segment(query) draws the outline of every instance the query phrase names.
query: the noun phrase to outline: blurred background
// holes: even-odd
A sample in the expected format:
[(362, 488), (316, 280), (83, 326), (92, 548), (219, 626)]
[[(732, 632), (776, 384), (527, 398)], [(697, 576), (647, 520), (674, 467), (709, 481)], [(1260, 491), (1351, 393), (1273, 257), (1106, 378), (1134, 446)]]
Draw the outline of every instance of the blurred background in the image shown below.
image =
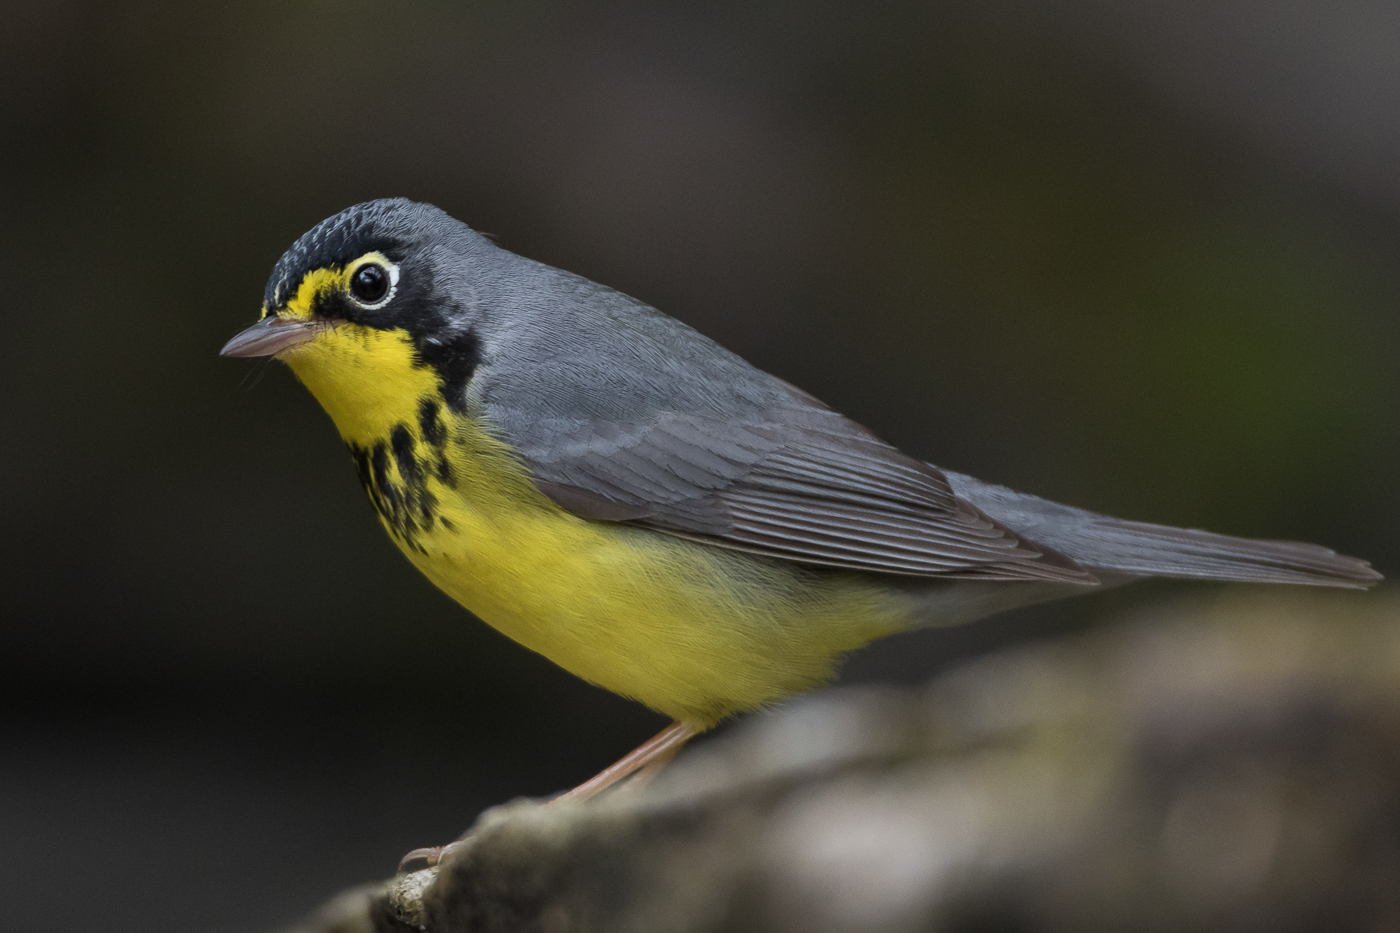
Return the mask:
[[(380, 530), (329, 420), (283, 368), (217, 358), (221, 343), (254, 318), (270, 266), (304, 229), (355, 201), (398, 194), (435, 203), (515, 251), (596, 279), (656, 305), (857, 419), (911, 453), (992, 481), (1126, 517), (1252, 536), (1315, 540), (1400, 573), (1400, 374), (1400, 8), (1380, 0), (1108, 0), (698, 4), (499, 2), (50, 3), (0, 3), (0, 249), (9, 259), (0, 347), (0, 658), (0, 895), (13, 928), (245, 932), (289, 922), (344, 886), (387, 876), (406, 849), (449, 841), (487, 804), (570, 787), (653, 733), (661, 718), (576, 680), (476, 622), (417, 575)], [(912, 681), (997, 645), (1086, 625), (1183, 587), (1148, 585), (885, 642), (853, 658), (846, 679)]]

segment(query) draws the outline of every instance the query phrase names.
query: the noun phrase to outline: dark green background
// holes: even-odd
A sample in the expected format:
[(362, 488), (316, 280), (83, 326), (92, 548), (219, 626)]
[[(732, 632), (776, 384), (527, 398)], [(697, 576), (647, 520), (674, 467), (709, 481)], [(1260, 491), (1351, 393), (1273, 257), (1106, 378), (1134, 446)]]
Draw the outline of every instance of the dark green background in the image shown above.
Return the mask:
[[(0, 8), (0, 245), (4, 329), (0, 349), (0, 658), (0, 896), (6, 928), (250, 931), (290, 920), (342, 886), (386, 875), (408, 847), (448, 841), (485, 804), (574, 784), (651, 733), (659, 718), (575, 680), (477, 623), (419, 577), (380, 532), (329, 421), (284, 369), (218, 359), (221, 343), (254, 318), (271, 264), (306, 227), (356, 201), (399, 194), (435, 203), (516, 251), (601, 281), (654, 303), (929, 460), (1057, 499), (1131, 517), (1255, 536), (1314, 539), (1400, 572), (1396, 468), (1400, 447), (1400, 15), (1380, 0), (1123, 4), (1100, 0), (885, 3), (513, 3), (8, 4)], [(985, 646), (1092, 621), (1175, 588), (1148, 585), (951, 631), (896, 638), (855, 659), (853, 679), (915, 679)]]

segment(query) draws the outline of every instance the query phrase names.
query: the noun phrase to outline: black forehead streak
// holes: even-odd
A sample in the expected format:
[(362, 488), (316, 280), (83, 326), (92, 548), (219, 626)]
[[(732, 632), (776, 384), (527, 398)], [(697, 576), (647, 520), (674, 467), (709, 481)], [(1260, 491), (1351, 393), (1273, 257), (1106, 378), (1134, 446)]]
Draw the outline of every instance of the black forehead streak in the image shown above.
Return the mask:
[(276, 264), (265, 289), (264, 303), (268, 308), (281, 307), (294, 295), (304, 277), (314, 269), (342, 267), (365, 253), (377, 251), (396, 263), (403, 259), (403, 244), (399, 239), (380, 230), (386, 212), (375, 205), (359, 205), (325, 220), (298, 239)]

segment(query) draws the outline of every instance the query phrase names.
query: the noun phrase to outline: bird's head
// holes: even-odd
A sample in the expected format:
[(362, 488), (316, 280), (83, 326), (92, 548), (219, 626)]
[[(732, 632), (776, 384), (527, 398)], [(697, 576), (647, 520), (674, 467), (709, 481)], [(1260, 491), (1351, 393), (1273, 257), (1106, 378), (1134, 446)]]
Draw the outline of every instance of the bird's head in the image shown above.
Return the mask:
[(327, 219), (303, 235), (278, 261), (265, 288), (261, 319), (228, 342), (220, 353), (234, 357), (272, 356), (286, 362), (316, 396), (346, 436), (378, 432), (400, 406), (431, 395), (457, 408), (480, 357), (479, 339), (473, 328), (472, 290), (457, 279), (470, 256), (494, 249), (480, 236), (432, 205), (396, 199), (364, 202)]

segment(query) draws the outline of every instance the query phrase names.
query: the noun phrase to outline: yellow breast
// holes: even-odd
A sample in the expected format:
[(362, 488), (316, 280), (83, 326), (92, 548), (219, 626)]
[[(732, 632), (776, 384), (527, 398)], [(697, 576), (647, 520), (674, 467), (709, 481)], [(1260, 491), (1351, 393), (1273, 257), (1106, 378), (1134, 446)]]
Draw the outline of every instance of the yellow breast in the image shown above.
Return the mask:
[(756, 707), (826, 680), (840, 654), (908, 625), (912, 608), (876, 582), (858, 574), (811, 570), (774, 560), (732, 552), (623, 524), (584, 520), (562, 509), (537, 490), (517, 456), (474, 421), (447, 408), (436, 372), (416, 361), (407, 333), (342, 325), (287, 354), (287, 362), (327, 410), (355, 457), (360, 476), (387, 530), (413, 563), (440, 588), (488, 623), (579, 676), (673, 716), (706, 726), (733, 712)]

